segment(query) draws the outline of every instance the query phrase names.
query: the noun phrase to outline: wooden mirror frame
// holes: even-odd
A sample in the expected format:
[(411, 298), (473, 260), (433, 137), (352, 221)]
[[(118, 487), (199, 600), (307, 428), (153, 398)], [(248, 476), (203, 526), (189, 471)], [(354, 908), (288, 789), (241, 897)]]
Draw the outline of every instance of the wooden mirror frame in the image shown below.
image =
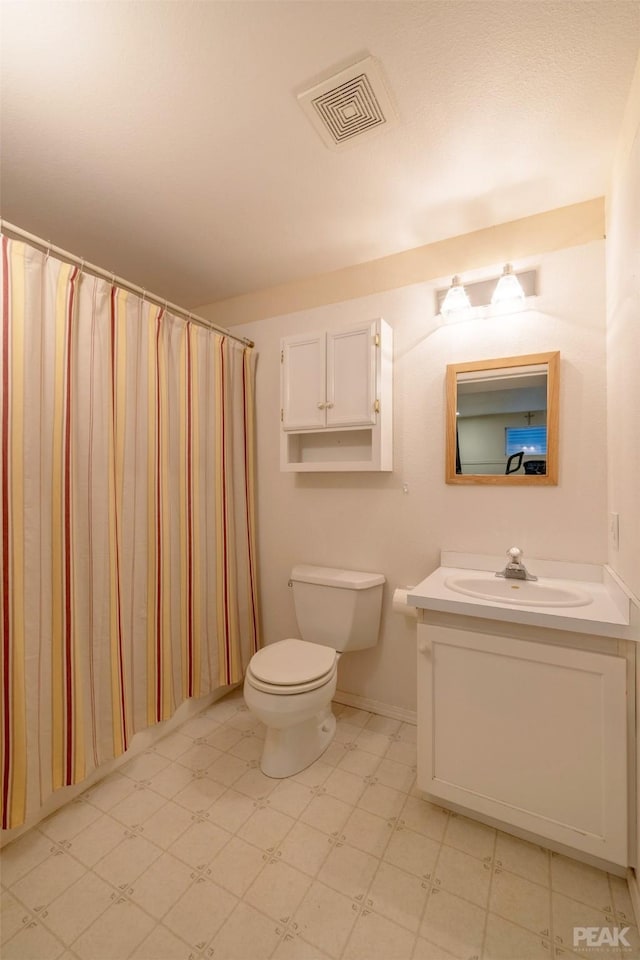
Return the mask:
[[(446, 374), (446, 454), (445, 458), (446, 480), (448, 484), (513, 485), (557, 485), (558, 480), (559, 422), (559, 378), (560, 352), (551, 352), (447, 365)], [(459, 373), (499, 370), (511, 367), (525, 367), (539, 364), (547, 364), (547, 453), (546, 458), (547, 472), (543, 475), (524, 475), (456, 474), (456, 435), (457, 379)]]

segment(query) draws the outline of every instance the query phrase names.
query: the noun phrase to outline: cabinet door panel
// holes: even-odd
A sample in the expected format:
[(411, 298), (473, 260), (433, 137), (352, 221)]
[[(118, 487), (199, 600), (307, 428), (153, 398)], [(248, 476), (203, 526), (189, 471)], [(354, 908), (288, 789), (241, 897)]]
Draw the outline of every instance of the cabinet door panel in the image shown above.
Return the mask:
[(375, 324), (368, 324), (360, 328), (327, 334), (327, 427), (367, 425), (375, 423), (375, 382), (376, 362), (374, 341)]
[(546, 644), (437, 627), (423, 627), (419, 667), (419, 732), (418, 784), (426, 792), (617, 863), (626, 864), (626, 663), (623, 658)]
[(288, 431), (321, 428), (326, 424), (325, 405), (325, 365), (326, 357), (325, 338), (324, 334), (287, 338), (283, 343), (282, 397), (283, 419), (283, 428)]

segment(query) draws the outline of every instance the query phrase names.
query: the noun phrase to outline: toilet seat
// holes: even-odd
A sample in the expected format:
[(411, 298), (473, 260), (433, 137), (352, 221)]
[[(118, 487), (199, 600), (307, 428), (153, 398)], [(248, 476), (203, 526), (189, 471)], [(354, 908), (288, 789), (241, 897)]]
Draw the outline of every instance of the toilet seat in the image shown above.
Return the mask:
[(289, 638), (263, 648), (252, 657), (247, 672), (247, 679), (251, 686), (258, 690), (278, 695), (292, 695), (314, 690), (330, 682), (336, 674), (338, 657), (335, 649), (293, 638)]

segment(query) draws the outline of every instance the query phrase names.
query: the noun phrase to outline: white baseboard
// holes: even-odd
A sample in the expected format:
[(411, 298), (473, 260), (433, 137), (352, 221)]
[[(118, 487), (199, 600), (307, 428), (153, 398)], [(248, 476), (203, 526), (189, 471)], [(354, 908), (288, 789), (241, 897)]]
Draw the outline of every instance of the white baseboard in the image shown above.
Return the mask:
[(417, 716), (416, 712), (384, 703), (375, 700), (337, 690), (334, 696), (334, 701), (349, 706), (382, 716), (416, 725), (417, 721)]
[(640, 885), (636, 871), (630, 867), (627, 873), (627, 880), (635, 916), (635, 921), (637, 927), (640, 923)]

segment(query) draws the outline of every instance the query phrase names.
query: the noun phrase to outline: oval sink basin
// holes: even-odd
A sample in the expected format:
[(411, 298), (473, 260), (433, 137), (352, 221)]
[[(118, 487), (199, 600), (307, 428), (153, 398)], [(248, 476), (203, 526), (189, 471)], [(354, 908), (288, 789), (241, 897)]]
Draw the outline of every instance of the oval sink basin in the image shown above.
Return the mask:
[(524, 581), (500, 578), (488, 574), (483, 577), (477, 577), (456, 575), (445, 579), (445, 585), (450, 589), (461, 594), (495, 602), (529, 606), (562, 607), (583, 606), (592, 602), (592, 598), (584, 591), (578, 588), (564, 584), (561, 586), (549, 581)]

